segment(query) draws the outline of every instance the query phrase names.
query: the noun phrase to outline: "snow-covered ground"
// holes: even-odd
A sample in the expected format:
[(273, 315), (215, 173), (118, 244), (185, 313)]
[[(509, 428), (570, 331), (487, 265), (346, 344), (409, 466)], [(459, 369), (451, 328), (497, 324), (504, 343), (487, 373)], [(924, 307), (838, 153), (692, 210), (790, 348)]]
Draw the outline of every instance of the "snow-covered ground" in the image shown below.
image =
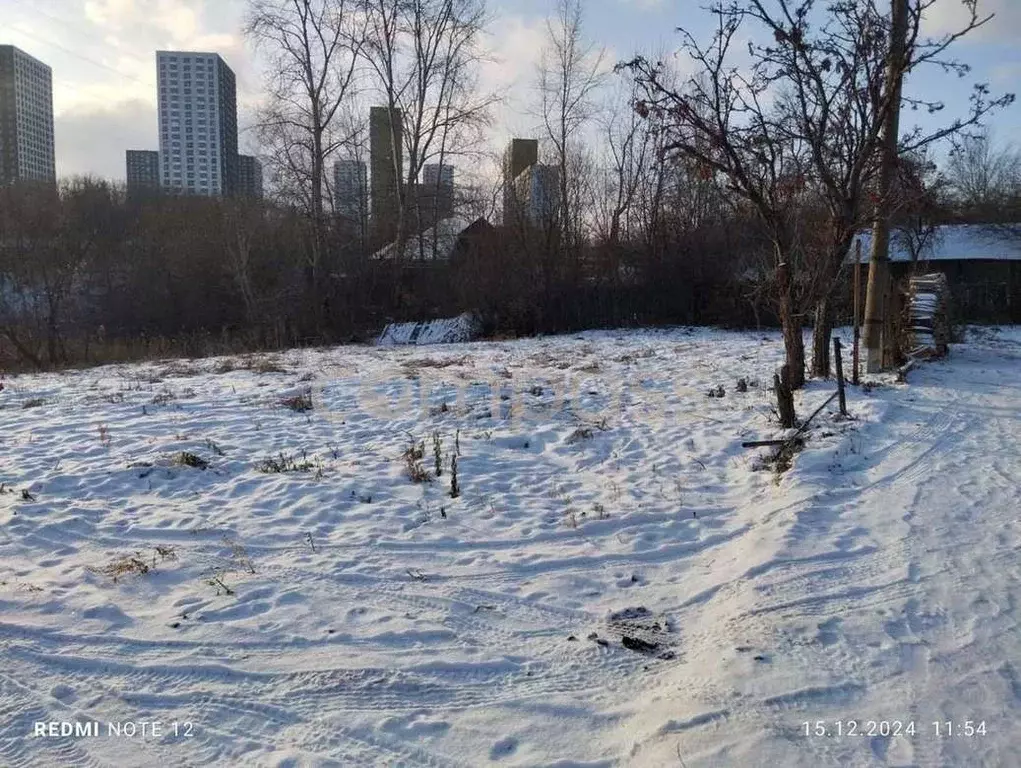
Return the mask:
[[(979, 330), (946, 361), (924, 364), (902, 385), (887, 378), (869, 391), (850, 388), (848, 422), (825, 409), (787, 473), (777, 474), (766, 449), (743, 449), (740, 441), (778, 436), (768, 385), (782, 350), (778, 336), (711, 331), (623, 332), (426, 348), (339, 348), (259, 358), (168, 362), (8, 379), (0, 398), (0, 763), (4, 766), (419, 766), (1015, 766), (1021, 739), (1021, 565), (1021, 329)], [(802, 418), (826, 399), (834, 384), (814, 381), (796, 400)], [(35, 734), (74, 720), (101, 733), (66, 737)], [(442, 475), (414, 483), (410, 474), (435, 475), (436, 435)], [(451, 459), (456, 455), (459, 496), (450, 496)]]

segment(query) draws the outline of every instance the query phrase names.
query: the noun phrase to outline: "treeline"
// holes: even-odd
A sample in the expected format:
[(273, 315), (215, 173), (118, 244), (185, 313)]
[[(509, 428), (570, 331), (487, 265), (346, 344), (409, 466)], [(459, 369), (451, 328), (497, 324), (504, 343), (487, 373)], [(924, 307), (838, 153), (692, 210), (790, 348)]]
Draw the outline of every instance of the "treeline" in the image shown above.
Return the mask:
[[(627, 205), (612, 205), (634, 174), (625, 167), (606, 172), (606, 185), (593, 173), (586, 188), (615, 193), (588, 196), (588, 214), (571, 236), (555, 217), (542, 228), (520, 221), (499, 227), (479, 219), (455, 242), (433, 249), (433, 243), (410, 238), (401, 257), (378, 258), (365, 244), (365, 237), (342, 218), (329, 215), (316, 226), (302, 208), (277, 203), (158, 195), (129, 199), (122, 187), (94, 178), (65, 179), (57, 188), (24, 183), (0, 189), (0, 368), (31, 369), (180, 355), (191, 356), (371, 339), (386, 322), (449, 316), (465, 311), (479, 312), (490, 335), (511, 336), (633, 325), (708, 324), (738, 327), (777, 325), (770, 241), (754, 211), (735, 202), (718, 180), (677, 158), (642, 163)], [(1021, 156), (983, 136), (960, 144), (943, 169), (927, 164), (912, 204), (899, 207), (894, 237), (925, 254), (936, 225), (963, 222), (1006, 225), (1021, 221)], [(797, 213), (801, 232), (823, 231), (825, 205), (807, 199)], [(835, 292), (833, 314), (840, 323), (851, 317), (846, 289)], [(477, 201), (461, 200), (461, 218), (478, 209)]]
[(297, 209), (263, 202), (155, 195), (131, 201), (118, 186), (91, 177), (63, 181), (57, 190), (27, 183), (0, 189), (0, 352), (3, 368), (44, 368), (156, 356), (191, 355), (368, 339), (387, 321), (442, 316), (469, 310), (479, 311), (490, 334), (519, 335), (612, 325), (678, 323), (748, 324), (772, 320), (751, 279), (762, 245), (753, 220), (713, 204), (698, 212), (680, 202), (681, 188), (663, 201), (651, 227), (612, 242), (594, 237), (568, 250), (557, 227), (493, 226), (481, 221), (467, 229), (449, 255), (409, 246), (401, 258), (378, 259), (359, 245), (363, 241), (337, 218), (316, 229)]

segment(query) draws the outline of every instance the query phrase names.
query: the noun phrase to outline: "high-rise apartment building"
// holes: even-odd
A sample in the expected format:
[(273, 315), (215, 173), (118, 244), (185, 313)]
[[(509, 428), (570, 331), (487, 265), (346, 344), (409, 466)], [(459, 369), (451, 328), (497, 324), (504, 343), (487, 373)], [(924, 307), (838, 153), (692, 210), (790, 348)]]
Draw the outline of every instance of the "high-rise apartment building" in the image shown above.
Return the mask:
[(51, 68), (12, 45), (0, 45), (0, 185), (23, 180), (55, 182), (55, 165), (52, 86), (52, 73)]
[(362, 233), (367, 225), (369, 200), (368, 180), (366, 163), (360, 160), (346, 159), (335, 162), (333, 169), (334, 181), (334, 208), (338, 216)]
[(448, 165), (430, 164), (423, 167), (423, 182), (408, 189), (406, 207), (413, 208), (410, 222), (419, 232), (434, 226), (439, 221), (452, 216), (454, 209), (454, 168)]
[(256, 157), (247, 155), (238, 155), (238, 180), (236, 192), (238, 196), (260, 201), (263, 197), (263, 177), (262, 164)]
[(403, 118), (401, 111), (397, 109), (391, 110), (386, 107), (371, 107), (370, 113), (371, 212), (373, 239), (377, 245), (391, 242), (396, 236), (400, 201), (399, 197), (403, 174), (402, 158)]
[(505, 151), (503, 161), (503, 187), (504, 191), (503, 200), (503, 221), (506, 226), (514, 223), (518, 216), (516, 187), (515, 183), (524, 171), (538, 162), (538, 140), (515, 138), (510, 143)]
[(159, 151), (143, 150), (126, 150), (126, 169), (127, 193), (129, 198), (136, 198), (150, 194), (159, 189), (160, 184), (159, 167)]
[(423, 184), (427, 187), (453, 188), (454, 180), (454, 166), (437, 164), (426, 164), (423, 169)]
[(535, 164), (525, 169), (515, 180), (513, 184), (515, 196), (515, 210), (519, 220), (536, 227), (547, 227), (555, 225), (560, 201), (560, 179), (559, 166)]
[(232, 195), (237, 192), (238, 176), (236, 85), (234, 73), (216, 53), (170, 51), (157, 51), (159, 123), (159, 154), (161, 187), (174, 191), (213, 196)]

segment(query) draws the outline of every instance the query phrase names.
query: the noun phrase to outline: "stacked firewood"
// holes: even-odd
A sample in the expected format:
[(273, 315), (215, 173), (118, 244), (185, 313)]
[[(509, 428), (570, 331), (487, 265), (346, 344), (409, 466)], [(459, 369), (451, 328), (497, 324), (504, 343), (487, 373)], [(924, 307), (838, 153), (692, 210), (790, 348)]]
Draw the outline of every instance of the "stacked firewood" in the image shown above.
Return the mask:
[(937, 272), (913, 277), (909, 280), (902, 324), (902, 347), (910, 358), (921, 358), (940, 357), (947, 354), (951, 337), (951, 329), (949, 316), (950, 292), (945, 274)]

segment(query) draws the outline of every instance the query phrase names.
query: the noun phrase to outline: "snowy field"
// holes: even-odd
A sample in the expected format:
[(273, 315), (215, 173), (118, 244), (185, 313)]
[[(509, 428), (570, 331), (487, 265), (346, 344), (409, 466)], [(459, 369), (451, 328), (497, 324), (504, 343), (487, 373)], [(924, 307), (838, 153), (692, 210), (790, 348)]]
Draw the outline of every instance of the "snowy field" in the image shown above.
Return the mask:
[[(0, 406), (0, 766), (844, 766), (1021, 766), (1021, 559), (1021, 328), (975, 331), (946, 361), (922, 365), (902, 385), (884, 377), (874, 388), (849, 390), (850, 421), (835, 418), (835, 402), (820, 415), (788, 471), (778, 474), (767, 449), (742, 449), (741, 441), (778, 437), (768, 385), (782, 352), (778, 335), (711, 331), (621, 332), (423, 348), (337, 348), (264, 357), (165, 362), (7, 379)], [(802, 418), (824, 401), (835, 385), (813, 381), (795, 400)], [(36, 734), (78, 720), (77, 738)], [(459, 494), (451, 496), (451, 466), (455, 457)]]

